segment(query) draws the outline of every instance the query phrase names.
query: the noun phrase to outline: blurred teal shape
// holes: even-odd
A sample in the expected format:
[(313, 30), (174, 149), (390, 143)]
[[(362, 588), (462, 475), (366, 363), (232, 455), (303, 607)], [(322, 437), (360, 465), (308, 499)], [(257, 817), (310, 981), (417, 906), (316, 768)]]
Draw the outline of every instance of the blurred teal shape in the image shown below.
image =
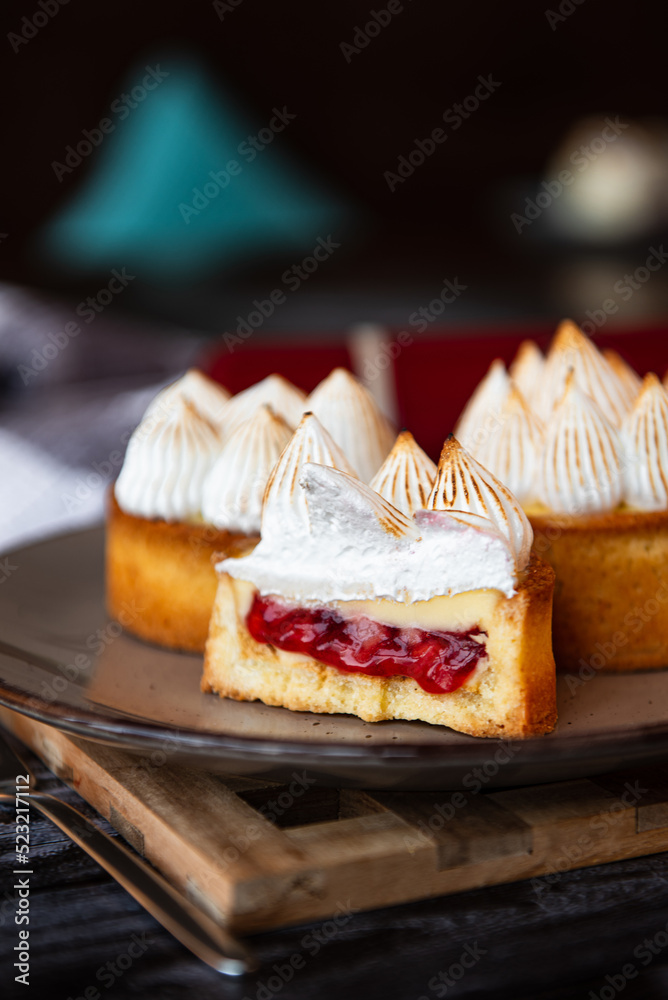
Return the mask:
[[(69, 175), (80, 167), (89, 146), (97, 162), (72, 199), (46, 226), (39, 237), (39, 249), (54, 263), (79, 272), (118, 266), (135, 267), (144, 277), (156, 280), (180, 276), (188, 280), (230, 263), (272, 252), (309, 251), (318, 236), (326, 236), (350, 219), (349, 208), (314, 179), (287, 152), (284, 134), (298, 117), (298, 109), (277, 104), (265, 121), (252, 121), (209, 79), (197, 63), (180, 55), (135, 67), (121, 96), (111, 102), (103, 118), (112, 123), (113, 129), (101, 122), (72, 138), (71, 150), (52, 165), (56, 176)], [(90, 136), (100, 141), (95, 150)]]

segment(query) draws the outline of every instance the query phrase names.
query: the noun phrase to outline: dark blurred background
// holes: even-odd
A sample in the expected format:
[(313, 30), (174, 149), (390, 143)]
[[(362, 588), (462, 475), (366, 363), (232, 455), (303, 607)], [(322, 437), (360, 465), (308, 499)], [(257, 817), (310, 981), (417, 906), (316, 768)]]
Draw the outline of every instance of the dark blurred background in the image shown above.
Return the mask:
[[(297, 329), (335, 330), (364, 319), (404, 324), (411, 312), (455, 277), (468, 287), (440, 321), (584, 318), (612, 293), (619, 307), (607, 326), (666, 315), (666, 275), (661, 270), (627, 303), (610, 291), (615, 281), (644, 263), (649, 247), (659, 245), (666, 228), (668, 157), (663, 4), (598, 1), (442, 3), (419, 0), (372, 4), (340, 0), (335, 4), (259, 0), (85, 3), (81, 0), (9, 0), (3, 6), (5, 115), (0, 256), (1, 279), (57, 293), (73, 302), (106, 284), (112, 267), (127, 267), (136, 276), (114, 308), (115, 312), (215, 333), (234, 326), (253, 301), (281, 285), (281, 275), (330, 234), (341, 245), (262, 327), (262, 334)], [(197, 190), (235, 155), (244, 170), (187, 222), (179, 205), (192, 205)], [(250, 163), (234, 151), (247, 135), (259, 133), (283, 107), (296, 117)], [(121, 95), (141, 86), (147, 68), (159, 66), (170, 74), (123, 116)], [(107, 118), (115, 127), (76, 164), (76, 147)], [(465, 117), (454, 107), (474, 95), (481, 79), (492, 81), (492, 90)], [(447, 136), (418, 166), (417, 139), (428, 151), (430, 134), (439, 127)], [(557, 198), (555, 180), (565, 168), (575, 179)], [(618, 124), (615, 139), (600, 139), (607, 117)], [(68, 171), (62, 170), (68, 145), (75, 150)], [(538, 207), (536, 219), (527, 220), (527, 199)], [(576, 151), (594, 141), (590, 157)], [(400, 163), (409, 175), (395, 182)]]

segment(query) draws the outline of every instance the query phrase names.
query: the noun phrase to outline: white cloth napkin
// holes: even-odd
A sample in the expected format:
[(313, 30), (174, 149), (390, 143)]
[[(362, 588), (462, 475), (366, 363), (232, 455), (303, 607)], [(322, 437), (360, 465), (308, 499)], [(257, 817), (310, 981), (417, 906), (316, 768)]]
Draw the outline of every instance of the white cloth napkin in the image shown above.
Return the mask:
[(139, 421), (149, 402), (163, 383), (137, 390), (108, 393), (102, 388), (91, 398), (88, 393), (84, 400), (71, 395), (55, 404), (52, 399), (43, 411), (32, 405), (28, 411), (17, 413), (0, 428), (0, 554), (36, 541), (49, 535), (80, 529), (102, 519), (107, 488), (118, 474), (130, 431)]

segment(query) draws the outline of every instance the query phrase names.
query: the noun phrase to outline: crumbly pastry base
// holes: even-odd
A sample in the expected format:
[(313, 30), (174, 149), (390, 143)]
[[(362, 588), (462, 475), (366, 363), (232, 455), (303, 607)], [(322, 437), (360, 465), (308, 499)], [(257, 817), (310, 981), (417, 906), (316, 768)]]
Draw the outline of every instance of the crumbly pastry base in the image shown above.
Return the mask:
[(217, 577), (213, 564), (216, 558), (245, 552), (253, 542), (248, 537), (218, 530), (208, 525), (146, 519), (123, 512), (111, 492), (108, 503), (106, 543), (106, 597), (109, 614), (125, 623), (127, 630), (145, 640), (170, 648), (203, 653), (216, 591)]
[(605, 514), (571, 516), (529, 513), (535, 536), (535, 548), (556, 572), (553, 618), (553, 642), (556, 661), (560, 668), (572, 671), (614, 671), (651, 669), (668, 666), (668, 511), (646, 512), (620, 510)]
[(554, 578), (551, 568), (534, 556), (515, 597), (510, 599), (500, 596), (489, 619), (478, 624), (486, 631), (487, 662), (480, 665), (476, 684), (466, 684), (455, 692), (439, 695), (427, 693), (412, 678), (368, 676), (343, 672), (303, 655), (287, 652), (253, 640), (244, 621), (253, 587), (224, 574), (220, 576), (206, 648), (202, 690), (238, 700), (257, 701), (298, 711), (352, 714), (371, 722), (394, 719), (415, 720), (444, 725), (474, 736), (520, 738), (551, 732), (556, 722), (555, 670), (550, 641), (552, 597)]

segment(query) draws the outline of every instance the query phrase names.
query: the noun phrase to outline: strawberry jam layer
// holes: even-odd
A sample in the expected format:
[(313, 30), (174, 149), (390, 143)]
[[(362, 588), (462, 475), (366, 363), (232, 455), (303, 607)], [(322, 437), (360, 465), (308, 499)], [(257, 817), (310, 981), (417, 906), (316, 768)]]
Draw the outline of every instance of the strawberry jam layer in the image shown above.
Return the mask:
[(485, 645), (473, 637), (486, 634), (476, 627), (463, 631), (428, 631), (417, 628), (404, 628), (386, 625), (361, 614), (347, 619), (329, 607), (305, 608), (286, 605), (274, 597), (262, 597), (256, 594), (247, 618), (248, 631), (256, 641), (271, 644), (283, 650), (305, 654), (343, 671), (383, 677), (397, 676), (412, 677), (427, 692), (438, 694), (455, 691), (463, 684), (486, 654)]

